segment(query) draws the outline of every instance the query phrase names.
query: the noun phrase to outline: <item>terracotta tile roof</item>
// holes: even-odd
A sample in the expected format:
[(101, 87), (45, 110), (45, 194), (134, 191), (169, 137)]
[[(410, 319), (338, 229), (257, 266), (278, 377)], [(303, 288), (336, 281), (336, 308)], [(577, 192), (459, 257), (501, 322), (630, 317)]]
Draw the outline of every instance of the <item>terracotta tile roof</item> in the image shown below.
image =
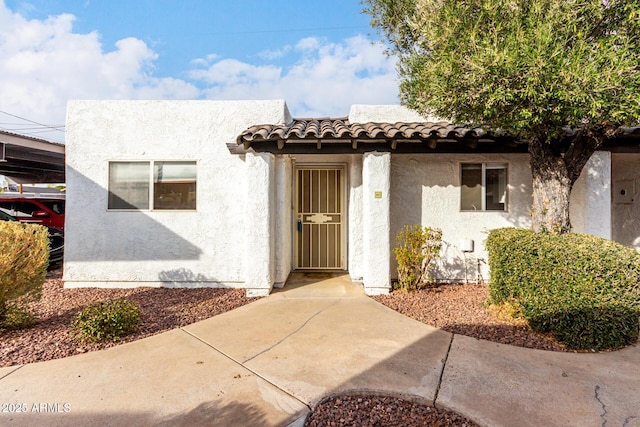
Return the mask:
[(294, 119), (290, 124), (282, 125), (258, 125), (250, 127), (239, 135), (237, 139), (237, 144), (244, 144), (263, 141), (300, 140), (306, 139), (347, 140), (357, 139), (362, 140), (408, 140), (437, 138), (446, 139), (480, 138), (486, 134), (481, 128), (468, 128), (457, 126), (447, 122), (418, 122), (376, 123), (372, 122), (364, 123), (350, 123), (347, 118), (331, 119), (326, 119)]
[[(366, 151), (423, 152), (467, 152), (471, 150), (482, 152), (527, 152), (526, 144), (516, 140), (508, 134), (496, 132), (489, 133), (480, 128), (463, 127), (444, 121), (436, 122), (352, 123), (346, 118), (316, 118), (312, 119), (294, 119), (288, 124), (271, 124), (250, 126), (236, 138), (236, 145), (228, 144), (231, 153), (240, 154), (248, 150), (263, 151), (278, 153), (317, 153), (321, 148), (323, 152), (361, 152)], [(626, 128), (622, 137), (633, 137), (640, 136), (640, 127)]]

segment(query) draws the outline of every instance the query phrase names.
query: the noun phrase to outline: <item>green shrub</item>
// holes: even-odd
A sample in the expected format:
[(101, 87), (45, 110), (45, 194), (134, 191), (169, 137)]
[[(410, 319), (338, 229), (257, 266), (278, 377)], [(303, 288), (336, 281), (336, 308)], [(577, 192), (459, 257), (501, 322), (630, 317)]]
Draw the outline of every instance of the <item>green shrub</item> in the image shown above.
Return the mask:
[(490, 302), (498, 304), (508, 301), (514, 301), (520, 306), (520, 310), (534, 330), (551, 333), (569, 348), (600, 350), (628, 345), (637, 342), (640, 318), (640, 254), (634, 250), (609, 240), (588, 235), (571, 233), (562, 235), (539, 233), (523, 229), (504, 228), (491, 231), (486, 242), (491, 273), (490, 288)]
[(72, 323), (72, 327), (75, 331), (77, 336), (84, 341), (91, 342), (97, 342), (111, 340), (115, 340), (132, 332), (136, 329), (140, 321), (140, 314), (139, 307), (133, 302), (128, 301), (123, 298), (113, 300), (100, 302), (87, 305), (75, 318)]
[(28, 304), (40, 298), (47, 271), (49, 252), (49, 244), (47, 228), (37, 225), (6, 221), (0, 221), (0, 327), (18, 327), (27, 323), (31, 318), (28, 312)]
[(438, 257), (442, 243), (442, 230), (435, 228), (423, 227), (419, 225), (407, 225), (403, 229), (397, 236), (397, 245), (394, 249), (398, 266), (398, 287), (405, 290), (412, 290), (420, 288), (430, 282), (429, 271), (433, 260)]

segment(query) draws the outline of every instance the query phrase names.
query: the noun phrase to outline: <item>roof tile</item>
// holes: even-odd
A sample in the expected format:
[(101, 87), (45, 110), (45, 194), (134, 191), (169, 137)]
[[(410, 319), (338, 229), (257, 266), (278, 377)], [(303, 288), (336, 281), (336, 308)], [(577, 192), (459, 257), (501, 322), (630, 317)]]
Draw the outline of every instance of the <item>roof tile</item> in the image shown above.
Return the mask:
[(485, 134), (482, 130), (455, 126), (447, 122), (377, 123), (373, 122), (363, 123), (351, 123), (346, 119), (294, 119), (291, 123), (283, 125), (260, 125), (252, 126), (240, 134), (237, 139), (237, 144), (265, 141), (271, 141), (295, 139), (368, 139), (372, 140), (389, 139), (412, 139), (445, 138), (476, 138)]

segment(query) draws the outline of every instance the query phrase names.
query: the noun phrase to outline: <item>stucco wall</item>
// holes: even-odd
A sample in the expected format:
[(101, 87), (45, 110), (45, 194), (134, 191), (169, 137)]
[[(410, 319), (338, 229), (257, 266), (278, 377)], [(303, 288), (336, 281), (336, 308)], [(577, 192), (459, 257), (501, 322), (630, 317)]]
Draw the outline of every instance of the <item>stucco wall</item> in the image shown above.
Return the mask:
[[(530, 227), (531, 187), (532, 178), (527, 154), (493, 154), (489, 155), (477, 154), (397, 154), (391, 156), (391, 241), (394, 245), (396, 236), (405, 225), (418, 224), (441, 228), (443, 232), (442, 258), (438, 261), (434, 274), (436, 280), (454, 282), (484, 280), (488, 280), (487, 254), (484, 248), (487, 230), (502, 227)], [(508, 211), (460, 212), (460, 162), (502, 162), (508, 164)], [(472, 239), (474, 243), (474, 251), (469, 253), (462, 252), (460, 242), (464, 239)], [(397, 265), (391, 253), (392, 276), (397, 277)]]
[(391, 154), (387, 152), (382, 153), (371, 152), (364, 154), (362, 173), (363, 182), (362, 186), (363, 190), (363, 263), (364, 269), (363, 282), (366, 293), (372, 295), (388, 293), (391, 284), (390, 262), (385, 262), (391, 246), (390, 237), (391, 192)]
[(634, 248), (640, 252), (640, 154), (612, 154), (612, 177), (613, 197), (612, 212), (613, 228), (612, 232), (614, 240)]
[(611, 187), (612, 165), (610, 152), (599, 151), (594, 153), (583, 169), (579, 178), (573, 186), (570, 201), (570, 216), (572, 227), (574, 232), (590, 234), (608, 239), (612, 239), (612, 218)]
[[(172, 286), (207, 285), (244, 287), (246, 274), (243, 260), (247, 257), (244, 237), (247, 224), (246, 196), (245, 157), (229, 154), (226, 143), (235, 143), (235, 137), (249, 126), (258, 123), (282, 123), (291, 120), (284, 101), (70, 101), (67, 110), (67, 210), (66, 214), (64, 279), (66, 286)], [(197, 162), (197, 210), (192, 212), (152, 211), (116, 212), (107, 210), (108, 162), (116, 160), (193, 160)]]

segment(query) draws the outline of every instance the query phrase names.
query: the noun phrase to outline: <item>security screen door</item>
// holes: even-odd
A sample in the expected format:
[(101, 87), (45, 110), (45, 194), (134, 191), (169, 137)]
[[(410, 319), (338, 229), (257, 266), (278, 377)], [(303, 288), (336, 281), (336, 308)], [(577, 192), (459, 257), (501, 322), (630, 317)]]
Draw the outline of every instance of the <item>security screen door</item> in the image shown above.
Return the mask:
[(345, 173), (343, 167), (337, 166), (316, 166), (310, 167), (298, 166), (296, 172), (296, 268), (311, 270), (343, 270), (345, 265), (344, 248), (344, 190), (343, 181)]

